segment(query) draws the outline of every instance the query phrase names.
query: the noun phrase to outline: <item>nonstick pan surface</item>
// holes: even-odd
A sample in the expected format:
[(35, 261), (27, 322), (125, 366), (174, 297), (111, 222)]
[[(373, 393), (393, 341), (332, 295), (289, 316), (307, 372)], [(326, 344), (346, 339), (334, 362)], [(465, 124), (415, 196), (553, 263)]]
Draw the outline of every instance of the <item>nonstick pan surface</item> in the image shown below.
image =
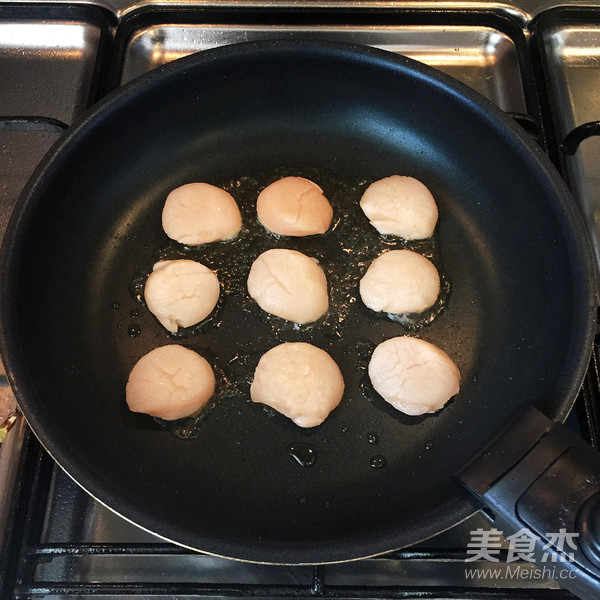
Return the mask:
[[(473, 509), (452, 475), (480, 452), (490, 435), (522, 407), (534, 404), (556, 420), (564, 418), (577, 394), (589, 356), (595, 303), (590, 253), (583, 227), (567, 190), (538, 147), (510, 119), (478, 95), (428, 67), (381, 51), (347, 45), (267, 42), (241, 45), (198, 54), (154, 71), (107, 98), (66, 134), (32, 179), (13, 218), (4, 247), (1, 300), (4, 360), (21, 406), (41, 442), (72, 477), (99, 500), (142, 527), (183, 545), (225, 556), (262, 562), (301, 563), (347, 560), (372, 555), (420, 541), (467, 517)], [(462, 373), (462, 392), (437, 414), (411, 419), (389, 408), (371, 390), (364, 368), (375, 344), (408, 331), (403, 325), (369, 313), (358, 298), (358, 280), (374, 256), (402, 243), (379, 238), (356, 206), (367, 183), (395, 173), (417, 176), (433, 191), (441, 214), (434, 240), (408, 246), (434, 259), (450, 292), (433, 323), (408, 332), (439, 345), (455, 360)], [(286, 339), (308, 341), (326, 349), (341, 367), (347, 388), (342, 403), (321, 426), (307, 431), (249, 401), (248, 390), (254, 367), (265, 350)], [(219, 381), (215, 405), (201, 422), (186, 421), (169, 427), (128, 411), (123, 393), (130, 369), (145, 352), (167, 343), (180, 343), (202, 353), (215, 367)], [(316, 326), (297, 328), (263, 314), (245, 294), (245, 279), (253, 258), (270, 246), (297, 248), (321, 260), (332, 292), (332, 312)], [(139, 301), (143, 281), (156, 259), (192, 256), (218, 270), (224, 291), (216, 314), (199, 327), (171, 337)], [(242, 208), (245, 229), (238, 240), (190, 250), (168, 241), (160, 226), (161, 207), (169, 190), (195, 180), (228, 187)], [(313, 178), (331, 199), (335, 213), (333, 230), (321, 238), (294, 240), (269, 236), (256, 222), (254, 205), (258, 191), (272, 180), (290, 173)], [(309, 449), (316, 458), (312, 466), (301, 466), (291, 454), (305, 460)]]

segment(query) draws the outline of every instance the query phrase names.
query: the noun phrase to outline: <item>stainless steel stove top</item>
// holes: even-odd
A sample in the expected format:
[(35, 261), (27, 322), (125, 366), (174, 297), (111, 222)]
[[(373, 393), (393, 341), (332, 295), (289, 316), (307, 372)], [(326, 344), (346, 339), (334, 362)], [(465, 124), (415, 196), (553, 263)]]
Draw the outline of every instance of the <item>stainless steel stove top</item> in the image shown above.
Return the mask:
[[(590, 136), (569, 156), (562, 154), (558, 144), (576, 127), (600, 119), (600, 9), (551, 11), (538, 1), (511, 3), (454, 2), (446, 3), (365, 2), (323, 3), (230, 2), (140, 3), (112, 0), (97, 5), (30, 3), (25, 7), (0, 2), (0, 232), (4, 231), (11, 210), (29, 174), (62, 131), (105, 91), (180, 56), (225, 44), (267, 38), (333, 39), (368, 44), (407, 55), (435, 67), (473, 87), (514, 117), (542, 142), (564, 172), (588, 222), (590, 233), (599, 249), (600, 221), (600, 138)], [(176, 548), (135, 527), (100, 505), (74, 484), (37, 445), (20, 419), (0, 447), (0, 570), (5, 597), (130, 596), (148, 595), (300, 597), (305, 596), (376, 597), (489, 598), (492, 593), (511, 598), (570, 598), (552, 580), (464, 579), (464, 558), (470, 530), (490, 527), (480, 515), (417, 547), (380, 558), (342, 565), (289, 568), (245, 565)], [(597, 384), (592, 374), (572, 424), (595, 443), (598, 423), (593, 416)], [(10, 389), (0, 376), (0, 420), (11, 410)]]
[[(505, 15), (518, 22), (525, 28), (537, 16), (553, 9), (567, 7), (598, 7), (598, 0), (424, 0), (234, 0), (71, 0), (70, 6), (85, 6), (90, 5), (101, 8), (119, 21), (144, 12), (175, 9), (196, 10), (224, 10), (243, 11), (248, 9), (259, 10), (316, 10), (332, 13), (337, 13), (350, 9), (362, 11), (376, 10), (433, 12), (441, 10), (474, 12), (485, 11)], [(55, 4), (57, 0), (19, 0), (26, 5), (44, 5)], [(14, 0), (0, 0), (0, 4), (15, 4)]]

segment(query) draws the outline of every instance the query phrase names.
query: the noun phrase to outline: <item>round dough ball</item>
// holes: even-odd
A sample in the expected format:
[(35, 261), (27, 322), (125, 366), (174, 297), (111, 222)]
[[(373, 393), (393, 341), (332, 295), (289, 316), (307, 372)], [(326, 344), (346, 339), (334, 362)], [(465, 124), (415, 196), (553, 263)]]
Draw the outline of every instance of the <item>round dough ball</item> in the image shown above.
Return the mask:
[(374, 351), (369, 364), (368, 371), (374, 389), (392, 406), (408, 415), (418, 415), (435, 412), (443, 407), (448, 400), (460, 391), (460, 373), (456, 365), (446, 353), (431, 343), (412, 337), (404, 336), (390, 339), (378, 345)]
[(329, 303), (326, 278), (317, 260), (294, 250), (284, 249), (271, 249), (261, 254), (253, 263), (249, 273), (247, 285), (249, 293), (263, 310), (279, 317), (300, 324), (304, 324), (316, 321), (328, 310)]
[(289, 418), (300, 427), (308, 428), (320, 425), (334, 408), (340, 403), (344, 390), (344, 383), (342, 375), (336, 363), (325, 351), (307, 343), (295, 342), (282, 344), (273, 348), (262, 356), (255, 371), (250, 393), (254, 402), (268, 405)]
[(219, 298), (220, 290), (219, 282), (216, 274), (205, 266), (195, 261), (182, 259), (162, 261), (155, 264), (152, 272), (148, 278), (144, 290), (144, 298), (148, 308), (165, 328), (175, 334), (179, 327), (188, 327), (200, 322), (212, 312)]
[(217, 241), (229, 239), (237, 235), (241, 228), (242, 222), (240, 211), (233, 197), (223, 189), (204, 183), (190, 183), (175, 189), (167, 197), (162, 214), (162, 226), (168, 237), (180, 243), (192, 246)]
[(142, 357), (132, 369), (126, 387), (126, 400), (130, 410), (134, 412), (144, 413), (167, 420), (174, 420), (189, 416), (199, 411), (208, 401), (214, 393), (215, 381), (213, 370), (207, 361), (196, 353), (179, 345), (167, 345), (155, 349)]
[(433, 305), (439, 296), (440, 288), (440, 279), (437, 269), (429, 260), (417, 253), (407, 250), (393, 250), (384, 253), (374, 260), (361, 280), (359, 286), (361, 298), (366, 306), (374, 311), (397, 314), (422, 312)]
[(374, 182), (370, 185), (364, 193), (360, 202), (361, 208), (372, 224), (381, 234), (398, 236), (408, 240), (429, 238), (433, 234), (438, 218), (438, 210), (434, 199), (427, 187), (415, 178), (404, 176), (394, 175)]
[(269, 185), (258, 195), (257, 206), (258, 218), (265, 228), (278, 235), (295, 236), (304, 236), (325, 233), (329, 228), (333, 215), (333, 210), (329, 202), (324, 196), (320, 187), (311, 181), (301, 177), (286, 177)]

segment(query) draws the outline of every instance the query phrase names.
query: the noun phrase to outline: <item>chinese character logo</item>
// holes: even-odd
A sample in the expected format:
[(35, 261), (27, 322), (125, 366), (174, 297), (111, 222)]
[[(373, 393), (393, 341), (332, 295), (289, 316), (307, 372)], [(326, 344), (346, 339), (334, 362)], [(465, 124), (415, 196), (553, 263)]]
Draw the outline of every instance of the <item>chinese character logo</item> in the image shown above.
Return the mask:
[[(481, 560), (492, 562), (501, 562), (503, 545), (502, 540), (504, 533), (494, 528), (489, 530), (479, 528), (470, 532), (471, 537), (467, 547), (467, 557), (464, 562), (470, 562)], [(567, 532), (563, 527), (557, 532), (546, 533), (545, 537), (547, 541), (542, 548), (543, 552), (540, 563), (558, 562), (559, 556), (570, 562), (574, 561), (574, 552), (570, 552), (566, 549), (577, 550), (577, 546), (575, 541), (579, 534)], [(506, 562), (510, 563), (520, 560), (536, 563), (536, 559), (534, 554), (536, 542), (540, 542), (542, 538), (525, 527), (513, 534), (506, 537), (507, 546), (506, 553)]]

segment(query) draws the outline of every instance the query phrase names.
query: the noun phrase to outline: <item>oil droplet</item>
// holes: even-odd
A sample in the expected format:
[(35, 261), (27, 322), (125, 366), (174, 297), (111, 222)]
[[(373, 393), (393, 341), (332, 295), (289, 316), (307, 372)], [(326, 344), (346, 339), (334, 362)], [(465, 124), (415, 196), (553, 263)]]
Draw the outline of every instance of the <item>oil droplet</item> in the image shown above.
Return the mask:
[(367, 441), (368, 439), (369, 444), (377, 444), (379, 440), (379, 438), (377, 434), (373, 432), (369, 432), (367, 436)]
[(132, 310), (131, 310), (130, 314), (132, 318), (135, 318), (139, 316), (139, 309), (134, 309)]
[(430, 450), (434, 447), (435, 443), (432, 441), (428, 441), (427, 443), (426, 441), (425, 448), (426, 450)]
[(115, 309), (119, 309), (120, 307), (120, 306), (119, 302), (115, 301), (114, 303), (113, 301), (112, 308)]
[(475, 384), (478, 380), (478, 377), (477, 376), (473, 376), (472, 380)]
[(370, 466), (375, 469), (379, 469), (384, 467), (386, 465), (387, 461), (385, 457), (381, 455), (376, 455), (371, 458), (370, 462)]
[(134, 279), (130, 282), (129, 289), (131, 294), (138, 303), (144, 304), (143, 294), (147, 278), (147, 274), (143, 276), (139, 276)]
[(306, 468), (311, 467), (315, 462), (317, 458), (317, 453), (311, 445), (305, 444), (296, 444), (298, 445), (291, 446), (288, 450), (288, 454), (294, 458), (299, 465)]
[(131, 337), (135, 337), (139, 336), (142, 332), (141, 328), (139, 325), (135, 324), (131, 324), (128, 328), (128, 335)]

